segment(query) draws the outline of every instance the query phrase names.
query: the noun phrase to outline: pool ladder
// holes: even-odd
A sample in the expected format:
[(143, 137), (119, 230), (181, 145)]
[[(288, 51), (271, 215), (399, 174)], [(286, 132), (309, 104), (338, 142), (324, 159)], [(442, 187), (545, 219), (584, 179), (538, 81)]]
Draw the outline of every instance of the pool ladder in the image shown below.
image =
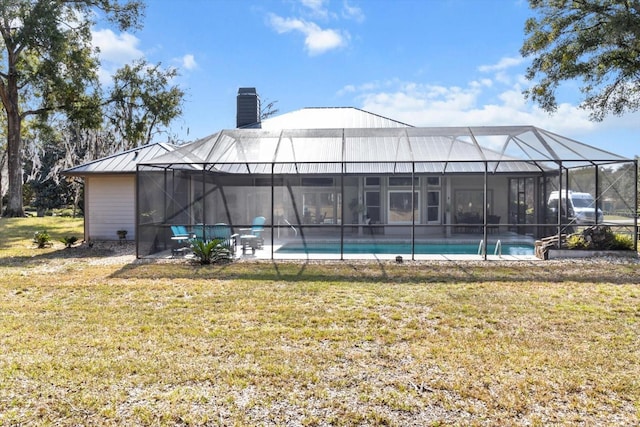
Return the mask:
[(484, 256), (485, 254), (485, 249), (484, 240), (481, 240), (478, 247), (478, 255)]
[[(501, 242), (502, 241), (498, 240), (495, 247), (494, 254), (500, 257), (502, 256), (502, 247)], [(484, 242), (484, 240), (481, 240), (478, 247), (478, 255), (484, 256), (485, 254), (486, 248)]]
[(297, 228), (290, 223), (287, 219), (284, 219), (284, 221), (289, 227), (293, 229), (294, 233), (297, 238), (298, 232)]

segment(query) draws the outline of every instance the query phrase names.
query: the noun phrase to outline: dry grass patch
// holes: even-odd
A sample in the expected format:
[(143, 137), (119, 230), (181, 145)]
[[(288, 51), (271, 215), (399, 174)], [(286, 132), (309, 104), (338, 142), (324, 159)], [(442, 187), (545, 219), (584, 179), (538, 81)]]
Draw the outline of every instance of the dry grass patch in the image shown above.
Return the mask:
[[(640, 370), (638, 265), (634, 263), (565, 263), (503, 264), (409, 263), (399, 266), (389, 263), (241, 263), (207, 267), (174, 263), (97, 264), (89, 255), (76, 260), (42, 259), (12, 263), (0, 257), (0, 424), (49, 425), (572, 425), (636, 425), (640, 420)], [(42, 269), (48, 263), (58, 263), (54, 274)]]

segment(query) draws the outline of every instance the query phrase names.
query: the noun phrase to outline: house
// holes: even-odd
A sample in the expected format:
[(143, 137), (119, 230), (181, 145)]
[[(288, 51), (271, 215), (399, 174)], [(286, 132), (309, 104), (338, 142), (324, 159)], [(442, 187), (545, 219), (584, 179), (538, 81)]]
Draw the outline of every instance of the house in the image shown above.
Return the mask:
[(126, 230), (128, 239), (136, 239), (135, 214), (136, 197), (135, 192), (136, 166), (137, 162), (147, 160), (175, 149), (174, 145), (163, 143), (155, 143), (132, 149), (65, 170), (63, 175), (84, 178), (85, 206), (84, 236), (86, 241), (99, 240), (118, 240), (117, 230)]
[(158, 155), (137, 159), (136, 212), (131, 226), (135, 228), (138, 256), (156, 255), (172, 248), (171, 224), (197, 228), (224, 222), (237, 230), (250, 227), (253, 217), (266, 216), (264, 241), (271, 258), (278, 258), (284, 246), (301, 248), (307, 254), (313, 242), (341, 259), (348, 245), (366, 253), (373, 243), (402, 244), (406, 247), (393, 249), (414, 256), (424, 243), (457, 241), (474, 244), (492, 241), (526, 241), (566, 231), (574, 219), (546, 206), (549, 193), (569, 188), (592, 193), (599, 208), (602, 200), (615, 199), (628, 208), (629, 218), (635, 218), (635, 193), (629, 198), (613, 172), (626, 165), (637, 180), (635, 161), (533, 126), (416, 127), (355, 108), (306, 108), (259, 122), (259, 98), (253, 88), (241, 88), (238, 94), (237, 128), (225, 130)]

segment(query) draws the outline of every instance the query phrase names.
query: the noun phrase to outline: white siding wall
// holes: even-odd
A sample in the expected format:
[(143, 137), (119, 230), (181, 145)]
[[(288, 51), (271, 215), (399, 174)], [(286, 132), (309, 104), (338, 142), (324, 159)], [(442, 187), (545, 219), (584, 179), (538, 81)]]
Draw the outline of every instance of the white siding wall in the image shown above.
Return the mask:
[(118, 240), (117, 230), (123, 229), (127, 231), (127, 240), (135, 240), (135, 175), (98, 175), (86, 177), (85, 184), (85, 240)]

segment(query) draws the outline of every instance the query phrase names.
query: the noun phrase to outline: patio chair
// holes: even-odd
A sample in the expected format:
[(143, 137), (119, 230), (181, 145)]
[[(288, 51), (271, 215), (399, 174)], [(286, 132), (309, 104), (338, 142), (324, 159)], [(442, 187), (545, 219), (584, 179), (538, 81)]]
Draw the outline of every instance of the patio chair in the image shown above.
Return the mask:
[(192, 226), (192, 238), (203, 241), (206, 241), (207, 239), (205, 235), (205, 230), (203, 225), (202, 224), (199, 224)]
[(256, 249), (262, 249), (264, 241), (262, 234), (266, 220), (264, 216), (259, 216), (254, 218), (251, 229), (240, 229), (240, 231), (244, 231), (248, 232), (240, 235), (240, 242), (242, 249), (242, 253), (245, 254), (247, 248), (251, 248), (254, 255)]
[(223, 240), (222, 245), (228, 247), (232, 254), (235, 254), (235, 251), (239, 234), (233, 233), (231, 228), (228, 224), (224, 223), (217, 223), (212, 226), (206, 228), (205, 233), (208, 241), (209, 240), (219, 239)]
[(189, 248), (189, 240), (195, 236), (193, 234), (188, 232), (187, 228), (183, 225), (172, 225), (171, 228), (172, 234), (171, 239), (173, 243), (172, 248), (172, 256), (180, 254), (184, 254)]
[(172, 234), (172, 240), (180, 241), (183, 240), (187, 240), (191, 238), (192, 234), (188, 232), (186, 226), (182, 225), (173, 225), (171, 226)]

